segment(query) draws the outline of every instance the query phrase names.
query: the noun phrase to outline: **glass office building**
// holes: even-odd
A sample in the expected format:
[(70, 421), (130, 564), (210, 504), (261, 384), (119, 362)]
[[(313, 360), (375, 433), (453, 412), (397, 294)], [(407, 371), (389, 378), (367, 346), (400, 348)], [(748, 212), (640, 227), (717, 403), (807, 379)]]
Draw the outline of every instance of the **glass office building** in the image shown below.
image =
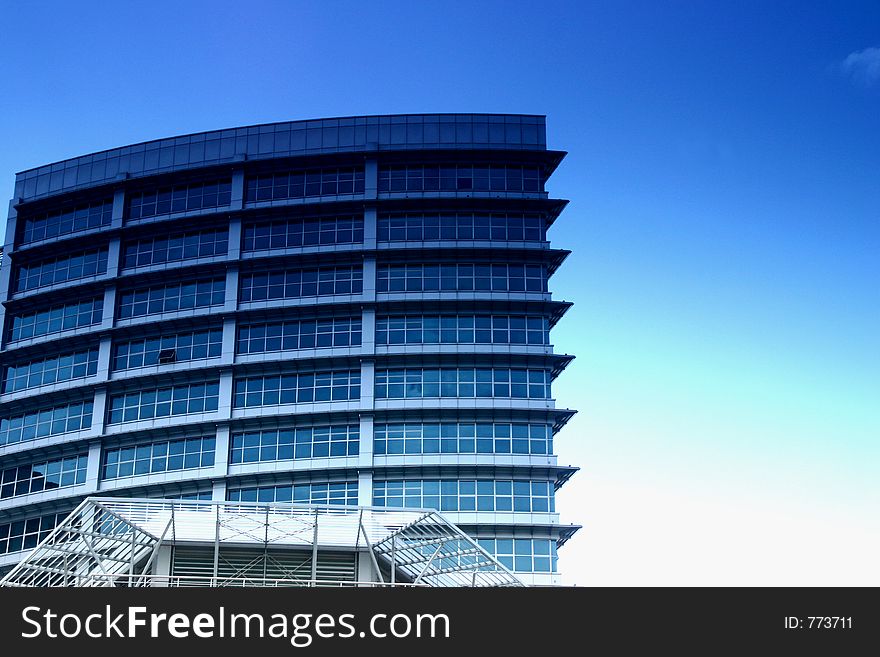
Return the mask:
[(573, 411), (555, 407), (552, 390), (571, 357), (554, 353), (550, 331), (571, 304), (551, 298), (549, 282), (569, 252), (550, 247), (546, 233), (567, 203), (549, 196), (545, 185), (565, 153), (547, 149), (543, 116), (458, 114), (373, 116), (279, 123), (208, 132), (126, 146), (28, 170), (17, 175), (0, 270), (3, 328), (0, 379), (0, 574), (23, 558), (87, 497), (163, 498), (238, 503), (286, 503), (438, 510), (527, 584), (558, 583), (557, 550), (578, 527), (561, 523), (553, 498), (576, 468), (557, 463), (554, 442)]

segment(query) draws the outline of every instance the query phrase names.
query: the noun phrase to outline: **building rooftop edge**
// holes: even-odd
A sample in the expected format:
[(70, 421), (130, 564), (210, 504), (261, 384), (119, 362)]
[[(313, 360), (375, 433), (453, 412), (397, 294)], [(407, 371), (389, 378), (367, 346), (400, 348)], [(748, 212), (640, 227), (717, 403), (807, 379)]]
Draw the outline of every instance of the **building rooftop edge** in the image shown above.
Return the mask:
[(16, 181), (21, 176), (34, 171), (85, 158), (129, 148), (143, 146), (160, 142), (187, 138), (215, 133), (221, 133), (236, 130), (263, 128), (285, 125), (294, 125), (365, 119), (385, 119), (415, 117), (468, 117), (473, 116), (507, 118), (526, 118), (546, 120), (546, 115), (542, 114), (473, 112), (467, 113), (445, 112), (433, 113), (409, 113), (354, 115), (278, 121), (227, 127), (166, 136), (122, 145), (73, 156), (23, 169), (15, 173)]

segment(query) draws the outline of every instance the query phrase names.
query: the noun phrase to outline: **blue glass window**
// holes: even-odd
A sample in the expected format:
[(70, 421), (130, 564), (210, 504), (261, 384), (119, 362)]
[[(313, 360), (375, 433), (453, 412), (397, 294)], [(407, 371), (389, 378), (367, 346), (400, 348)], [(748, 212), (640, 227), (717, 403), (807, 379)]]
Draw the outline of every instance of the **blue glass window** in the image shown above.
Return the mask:
[[(113, 370), (117, 371), (160, 364), (160, 353), (164, 352), (169, 359), (165, 362), (182, 362), (207, 359), (220, 357), (222, 349), (222, 328), (143, 338), (119, 343), (114, 346)], [(173, 357), (169, 356), (169, 352), (173, 352)]]
[(316, 483), (240, 488), (232, 488), (227, 491), (227, 500), (234, 502), (255, 502), (274, 503), (272, 502), (307, 504), (340, 505), (357, 505), (358, 491), (358, 485), (356, 481), (344, 482)]
[(378, 192), (468, 192), (537, 193), (543, 191), (543, 178), (541, 166), (530, 165), (444, 164), (442, 165), (416, 165), (380, 166), (378, 173)]
[(396, 368), (385, 370), (377, 370), (375, 376), (375, 395), (377, 399), (429, 398), (439, 397), (480, 398), (519, 398), (550, 399), (550, 371), (538, 369), (480, 368)]
[(87, 429), (91, 427), (93, 403), (89, 402), (78, 402), (11, 415), (0, 418), (0, 445), (12, 444)]
[(557, 550), (556, 541), (551, 539), (498, 538), (492, 539), (481, 539), (477, 541), (485, 550), (497, 558), (500, 563), (511, 570), (520, 572), (551, 573), (557, 572)]
[(487, 213), (483, 214), (463, 213), (430, 214), (424, 213), (395, 213), (378, 215), (377, 224), (377, 239), (381, 242), (452, 240), (545, 241), (545, 220), (541, 215), (514, 213)]
[(243, 251), (248, 252), (288, 248), (324, 245), (362, 243), (364, 232), (362, 217), (307, 217), (309, 218), (268, 221), (247, 224), (243, 225)]
[(212, 436), (171, 440), (155, 441), (105, 450), (102, 479), (110, 479), (162, 472), (213, 466), (215, 458), (215, 438)]
[(88, 457), (87, 452), (74, 456), (25, 464), (0, 470), (0, 499), (3, 499), (82, 484), (86, 481)]
[(206, 182), (172, 186), (131, 194), (128, 199), (128, 219), (135, 220), (165, 214), (209, 208), (229, 206), (231, 199), (231, 178)]
[(316, 348), (357, 346), (361, 345), (361, 318), (336, 318), (247, 324), (239, 327), (238, 331), (237, 354), (252, 354)]
[(8, 523), (0, 523), (0, 554), (4, 554), (34, 549), (40, 541), (46, 538), (56, 525), (68, 516), (67, 512), (28, 517)]
[(336, 426), (301, 427), (240, 433), (233, 434), (231, 448), (231, 464), (248, 463), (306, 458), (314, 458), (358, 455), (359, 441), (359, 427), (355, 425), (335, 425)]
[(355, 400), (360, 398), (360, 370), (345, 370), (248, 377), (235, 379), (233, 408), (241, 408), (285, 404)]
[(476, 453), (497, 454), (552, 454), (552, 427), (547, 424), (446, 422), (442, 423), (407, 423), (377, 424), (374, 428), (374, 455), (413, 454), (472, 454)]
[(377, 268), (377, 292), (425, 292), (450, 291), (517, 292), (547, 292), (547, 274), (545, 265), (535, 264), (518, 264), (496, 263), (491, 264), (449, 263), (438, 263), (434, 264), (400, 264), (382, 265)]
[(112, 216), (112, 200), (108, 199), (87, 204), (63, 208), (32, 216), (25, 216), (22, 221), (21, 236), (19, 244), (23, 245), (29, 243), (71, 234), (91, 229), (110, 225)]
[(7, 393), (59, 382), (88, 377), (97, 374), (98, 348), (68, 353), (23, 363), (18, 363), (7, 366), (4, 371), (3, 386), (2, 393)]
[(346, 168), (343, 169), (321, 169), (274, 173), (248, 177), (246, 181), (246, 201), (250, 203), (255, 202), (307, 197), (364, 194), (364, 169)]
[(442, 479), (436, 480), (405, 479), (373, 481), (373, 505), (378, 506), (413, 508), (429, 508), (444, 511), (555, 512), (554, 485), (548, 481), (476, 479), (472, 480)]
[(518, 344), (541, 345), (549, 344), (549, 320), (543, 316), (437, 315), (432, 316), (412, 315), (380, 316), (376, 318), (376, 343), (380, 345), (409, 344)]
[(217, 411), (219, 395), (219, 382), (177, 385), (171, 387), (138, 391), (110, 396), (108, 424), (112, 424), (178, 415)]
[(20, 264), (16, 269), (16, 278), (15, 291), (20, 292), (39, 288), (59, 283), (98, 275), (106, 273), (108, 253), (106, 249), (98, 249), (31, 263)]
[(246, 274), (241, 276), (241, 301), (245, 302), (345, 294), (358, 294), (362, 292), (363, 274), (361, 266), (338, 266), (307, 269), (284, 270)]
[(223, 305), (225, 300), (225, 278), (219, 278), (147, 287), (121, 292), (119, 298), (118, 315), (120, 319), (124, 319), (161, 313)]
[(97, 297), (85, 301), (56, 305), (43, 309), (34, 311), (9, 314), (9, 342), (13, 342), (56, 333), (67, 330), (100, 324), (103, 310), (103, 297)]
[(128, 269), (141, 266), (145, 266), (205, 257), (226, 255), (228, 247), (228, 229), (217, 229), (207, 231), (180, 233), (172, 235), (140, 240), (126, 243), (123, 250), (123, 268)]

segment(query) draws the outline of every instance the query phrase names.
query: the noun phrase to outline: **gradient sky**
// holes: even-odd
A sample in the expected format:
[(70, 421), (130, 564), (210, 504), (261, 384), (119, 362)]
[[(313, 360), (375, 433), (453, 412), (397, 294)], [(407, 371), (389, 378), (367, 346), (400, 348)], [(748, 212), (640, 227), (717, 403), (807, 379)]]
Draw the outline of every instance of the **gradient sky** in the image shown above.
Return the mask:
[(16, 171), (101, 149), (189, 132), (274, 121), (350, 115), (416, 112), (516, 112), (548, 114), (548, 146), (570, 152), (549, 185), (550, 195), (572, 201), (549, 235), (554, 245), (574, 251), (550, 283), (556, 297), (576, 304), (552, 335), (557, 350), (578, 355), (554, 387), (558, 405), (581, 411), (556, 439), (560, 461), (582, 469), (557, 495), (563, 521), (585, 525), (560, 553), (565, 582), (581, 585), (880, 585), (880, 99), (880, 5), (876, 2), (511, 2), (164, 2), (4, 2), (0, 75), (7, 90), (0, 108), (0, 198), (10, 198)]

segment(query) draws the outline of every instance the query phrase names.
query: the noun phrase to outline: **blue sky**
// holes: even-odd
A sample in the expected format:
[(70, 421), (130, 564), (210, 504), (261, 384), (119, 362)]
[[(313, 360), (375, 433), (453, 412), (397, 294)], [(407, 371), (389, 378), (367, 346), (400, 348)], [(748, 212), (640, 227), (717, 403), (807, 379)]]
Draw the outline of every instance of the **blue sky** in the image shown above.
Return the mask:
[(561, 461), (583, 469), (558, 495), (563, 520), (585, 525), (561, 554), (566, 581), (579, 584), (880, 584), (880, 447), (880, 129), (880, 6), (875, 2), (349, 2), (152, 2), (119, 3), (3, 2), (4, 30), (0, 73), (7, 89), (0, 113), (0, 196), (10, 198), (15, 171), (104, 148), (177, 134), (253, 123), (339, 115), (410, 112), (515, 112), (548, 114), (549, 146), (570, 152), (548, 188), (572, 203), (550, 233), (554, 245), (574, 250), (551, 284), (556, 296), (577, 303), (552, 336), (558, 350), (579, 356), (555, 385), (558, 404), (581, 410), (556, 441)]

